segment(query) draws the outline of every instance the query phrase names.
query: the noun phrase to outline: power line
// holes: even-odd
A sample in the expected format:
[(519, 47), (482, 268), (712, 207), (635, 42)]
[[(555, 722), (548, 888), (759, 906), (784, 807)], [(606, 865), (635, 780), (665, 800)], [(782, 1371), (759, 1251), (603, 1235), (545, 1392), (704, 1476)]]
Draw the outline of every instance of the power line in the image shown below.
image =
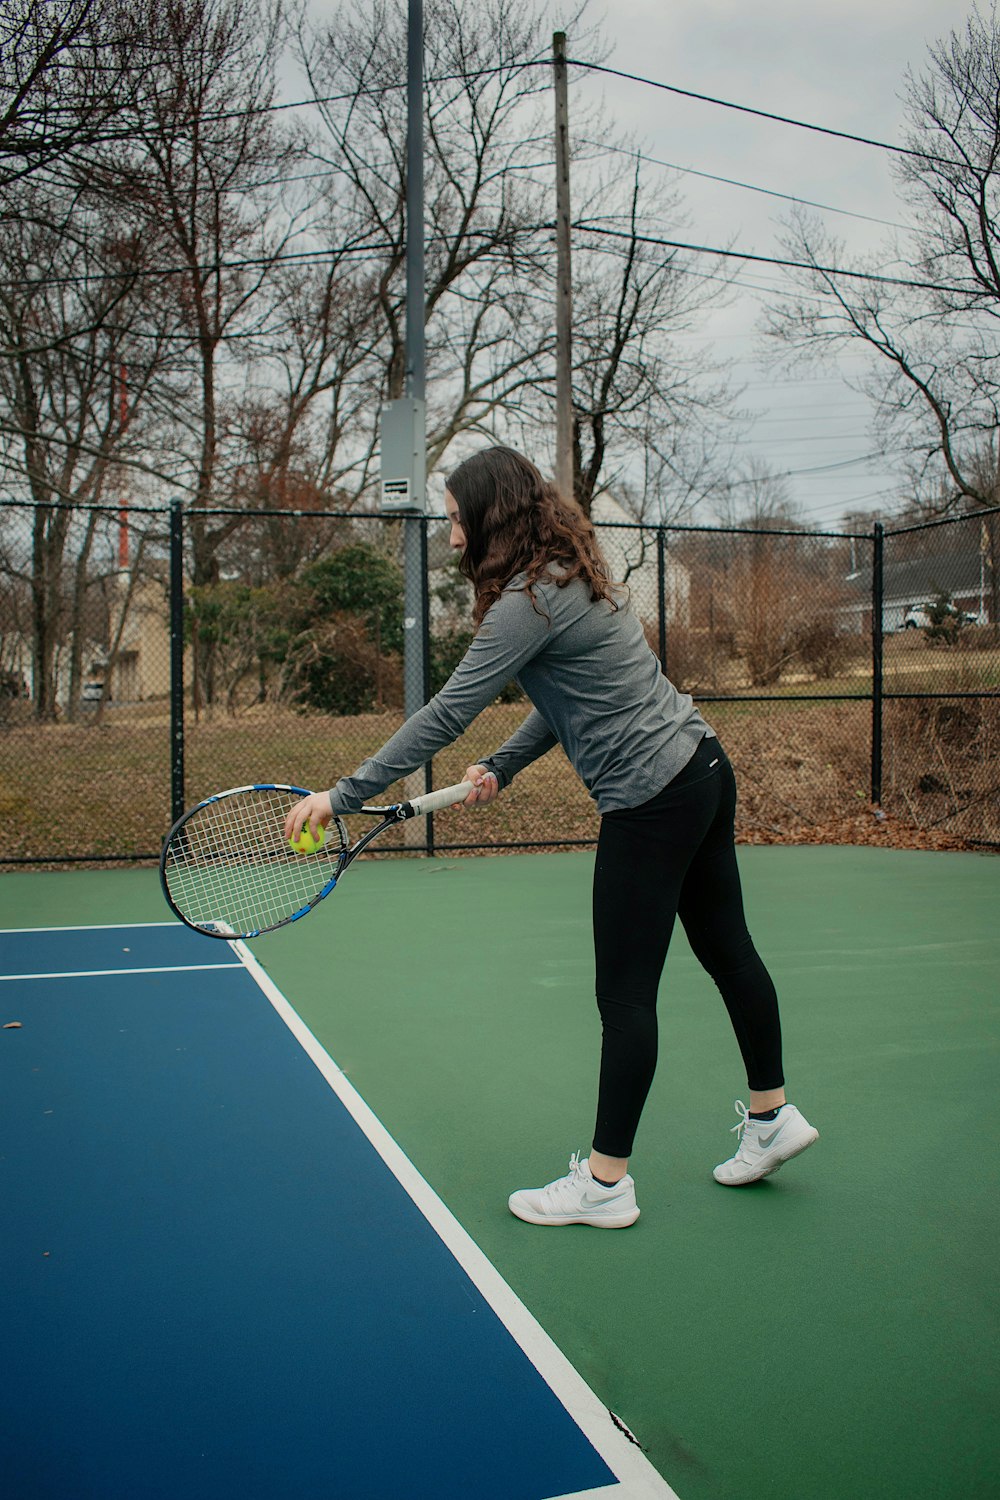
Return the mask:
[(383, 245), (363, 245), (335, 247), (270, 256), (248, 257), (237, 260), (218, 260), (192, 265), (186, 265), (143, 268), (124, 268), (120, 271), (0, 281), (0, 286), (25, 288), (29, 290), (60, 286), (87, 285), (113, 281), (127, 281), (191, 274), (210, 275), (222, 271), (267, 267), (272, 265), (306, 263), (336, 257), (374, 259), (371, 252), (383, 250)]
[[(820, 449), (824, 447), (834, 453), (842, 452), (847, 445), (855, 442), (860, 434), (856, 423), (852, 432), (838, 434), (818, 432), (809, 435), (794, 437), (774, 437), (756, 436), (752, 426), (741, 439), (741, 443), (759, 449), (765, 446), (768, 452), (779, 451), (789, 447), (806, 445), (813, 449)], [(839, 463), (853, 462), (856, 460), (835, 460)]]
[(649, 78), (577, 59), (568, 59), (568, 64), (590, 71), (605, 74), (645, 85), (683, 97), (821, 134), (866, 145), (894, 153), (953, 166), (962, 166), (966, 164), (915, 149), (824, 126), (707, 95)]
[[(964, 168), (967, 163), (916, 149), (799, 119), (694, 91), (654, 79), (580, 59), (567, 59), (568, 64), (586, 71), (599, 73), (648, 86), (683, 97), (816, 133), (939, 164)], [(245, 109), (208, 112), (198, 117), (201, 123), (216, 122), (371, 98), (406, 90), (405, 79), (368, 88), (360, 87), (345, 92), (254, 106)], [(454, 82), (469, 83), (504, 73), (513, 77), (532, 68), (553, 66), (551, 56), (540, 56), (519, 62), (428, 77), (426, 85)], [(106, 132), (100, 139), (109, 140), (131, 139), (132, 132)], [(694, 172), (691, 168), (674, 168), (678, 170)], [(753, 187), (748, 184), (733, 183), (738, 186)], [(753, 188), (762, 193), (770, 190)]]
[[(210, 275), (220, 272), (283, 265), (307, 264), (335, 259), (354, 260), (363, 263), (382, 263), (388, 253), (398, 249), (384, 240), (371, 243), (362, 242), (282, 254), (257, 256), (231, 260), (213, 260), (195, 264), (142, 268), (125, 268), (120, 271), (8, 280), (0, 280), (0, 287), (18, 287), (30, 290), (61, 286), (88, 285), (111, 281), (124, 281), (193, 274)], [(440, 235), (427, 237), (427, 245), (452, 244), (449, 236)], [(550, 232), (552, 225), (532, 226), (531, 233)], [(469, 235), (477, 234), (482, 238), (489, 238), (487, 231), (472, 231)], [(485, 254), (476, 257), (477, 262), (487, 258)], [(501, 245), (497, 250), (506, 259)]]
[[(820, 422), (854, 423), (868, 415), (863, 408), (853, 407), (839, 407), (826, 403), (821, 407), (804, 408), (806, 415), (759, 415), (755, 413), (751, 418), (755, 427), (778, 424), (785, 426), (806, 423), (814, 424)], [(827, 433), (823, 435), (823, 440), (829, 440), (839, 435)], [(784, 408), (784, 411), (794, 411), (800, 408), (792, 407)]]
[[(371, 263), (380, 262), (394, 247), (382, 240), (372, 243), (348, 244), (270, 256), (265, 255), (228, 260), (219, 259), (195, 264), (142, 268), (124, 268), (120, 271), (71, 274), (60, 276), (0, 280), (0, 287), (23, 287), (30, 290), (61, 286), (84, 285), (191, 274), (210, 275), (220, 272), (289, 264), (311, 264), (335, 258)], [(632, 235), (580, 225), (589, 232), (610, 234), (617, 238), (629, 239)], [(553, 227), (550, 223), (531, 227), (531, 234), (550, 234)], [(447, 236), (428, 236), (427, 245), (451, 243)], [(487, 231), (469, 231), (469, 238), (476, 234), (486, 238)], [(649, 240), (653, 243), (669, 245), (667, 240)], [(703, 273), (685, 272), (692, 275)]]
[(774, 387), (780, 387), (793, 386), (800, 389), (807, 387), (816, 387), (830, 385), (843, 385), (845, 380), (840, 376), (827, 376), (797, 379), (765, 380), (758, 382), (747, 383), (748, 388), (761, 389), (770, 389)]
[[(866, 145), (893, 153), (953, 166), (962, 166), (967, 164), (912, 148), (745, 105), (596, 63), (576, 58), (567, 60), (568, 65), (641, 84), (683, 97), (836, 138)], [(372, 87), (254, 107), (239, 111), (220, 111), (201, 117), (206, 121), (233, 119), (367, 98), (376, 98), (386, 94), (406, 90), (405, 80)], [(546, 55), (510, 64), (428, 77), (425, 84), (434, 85), (451, 82), (472, 82), (502, 74), (513, 76), (532, 68), (550, 68), (553, 59)]]
[[(908, 287), (947, 291), (955, 295), (970, 296), (970, 291), (954, 287), (941, 287), (931, 283), (889, 278), (879, 274), (813, 265), (743, 252), (688, 244), (655, 237), (635, 234), (634, 238), (641, 242), (749, 261), (820, 272)], [(827, 297), (817, 292), (810, 293), (792, 285), (782, 287), (769, 282), (752, 282), (735, 276), (724, 276), (695, 271), (683, 265), (672, 265), (671, 270), (676, 274), (745, 289), (762, 298), (781, 296), (827, 305)], [(632, 242), (633, 231), (615, 231), (580, 222), (572, 227)], [(735, 334), (710, 334), (712, 338), (755, 340), (760, 336), (753, 332)], [(685, 330), (672, 334), (672, 338), (704, 338), (705, 334), (692, 330)], [(631, 259), (629, 252), (608, 246), (604, 253), (624, 259)], [(552, 226), (540, 225), (537, 229), (547, 231)], [(616, 215), (619, 220), (628, 216)]]
[(671, 163), (640, 151), (609, 145), (605, 145), (579, 137), (582, 144), (594, 148), (599, 152), (623, 155), (692, 176), (795, 203), (889, 227), (906, 230), (912, 227), (900, 223), (845, 209), (733, 179), (706, 172), (692, 167)]
[(826, 473), (847, 468), (885, 456), (880, 449), (875, 451), (846, 460), (789, 471), (789, 473), (798, 475), (814, 473)]
[[(350, 176), (346, 167), (333, 161), (318, 171), (293, 174), (286, 174), (266, 178), (256, 182), (242, 183), (223, 190), (232, 193), (244, 193), (272, 186), (283, 186), (290, 183), (324, 179), (328, 180), (338, 176)], [(541, 162), (523, 163), (506, 163), (504, 170), (510, 172), (521, 172), (539, 170), (543, 168), (551, 169), (554, 165), (554, 161), (546, 160)], [(369, 160), (364, 164), (370, 168), (374, 166), (387, 167), (389, 163), (374, 164)], [(324, 159), (315, 153), (309, 153), (315, 159)], [(521, 142), (522, 146), (530, 142)]]
[[(357, 88), (341, 93), (326, 95), (314, 95), (308, 98), (251, 106), (244, 109), (192, 112), (189, 118), (197, 119), (199, 125), (264, 116), (302, 108), (309, 108), (341, 102), (354, 102), (362, 98), (377, 98), (390, 93), (405, 92), (407, 85), (405, 79), (397, 83), (388, 83), (372, 88)], [(512, 76), (531, 68), (551, 65), (551, 58), (542, 57), (521, 62), (426, 78), (426, 84), (439, 84), (451, 82), (474, 82), (483, 78), (504, 74)], [(133, 122), (126, 128), (100, 130), (88, 144), (110, 144), (135, 140), (135, 127)]]
[(899, 493), (898, 485), (893, 489), (884, 489), (866, 492), (860, 495), (843, 496), (835, 500), (826, 500), (821, 497), (817, 500), (808, 500), (804, 502), (808, 507), (810, 515), (815, 516), (847, 511), (872, 500), (888, 501)]
[(778, 471), (762, 476), (754, 476), (726, 481), (725, 488), (728, 489), (761, 483), (761, 479), (768, 480), (791, 478), (818, 473), (825, 473), (846, 468), (885, 455), (878, 451), (836, 463), (808, 467), (794, 468)]
[[(382, 84), (375, 87), (360, 87), (346, 92), (328, 95), (315, 95), (308, 98), (250, 107), (244, 110), (222, 111), (206, 114), (200, 118), (204, 121), (223, 121), (342, 102), (353, 102), (363, 98), (378, 98), (390, 93), (405, 92), (407, 85), (405, 77), (398, 82)], [(425, 85), (434, 85), (451, 82), (472, 82), (502, 74), (513, 76), (530, 68), (551, 66), (551, 57), (541, 57), (516, 63), (429, 77), (425, 78)]]
[(576, 221), (572, 227), (582, 232), (660, 246), (667, 248), (712, 255), (835, 276), (849, 277), (875, 283), (942, 292), (963, 296), (969, 296), (968, 289), (916, 280), (887, 277), (880, 274), (814, 264), (738, 251), (681, 242), (625, 231), (602, 228), (584, 221)]

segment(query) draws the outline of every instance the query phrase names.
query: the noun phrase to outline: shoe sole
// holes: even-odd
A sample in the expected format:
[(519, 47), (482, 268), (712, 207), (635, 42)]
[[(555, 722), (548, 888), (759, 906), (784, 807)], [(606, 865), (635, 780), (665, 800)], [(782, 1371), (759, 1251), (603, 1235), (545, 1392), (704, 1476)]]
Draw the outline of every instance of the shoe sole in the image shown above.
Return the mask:
[(640, 1209), (625, 1214), (601, 1217), (579, 1216), (551, 1216), (534, 1214), (529, 1210), (523, 1210), (509, 1205), (512, 1214), (525, 1222), (537, 1225), (558, 1227), (577, 1224), (607, 1229), (628, 1227), (635, 1223), (640, 1215)]
[(807, 1149), (819, 1139), (819, 1132), (814, 1127), (810, 1127), (809, 1133), (790, 1146), (784, 1148), (771, 1159), (767, 1156), (762, 1158), (762, 1164), (750, 1175), (734, 1180), (714, 1178), (723, 1186), (736, 1187), (749, 1185), (775, 1173), (787, 1162), (793, 1159)]

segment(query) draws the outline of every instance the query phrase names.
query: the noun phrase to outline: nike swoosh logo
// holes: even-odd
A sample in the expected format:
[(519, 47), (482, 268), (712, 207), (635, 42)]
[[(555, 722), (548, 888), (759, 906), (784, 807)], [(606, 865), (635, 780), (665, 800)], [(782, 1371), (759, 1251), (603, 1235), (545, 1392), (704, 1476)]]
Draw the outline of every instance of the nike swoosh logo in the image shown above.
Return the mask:
[(586, 1191), (581, 1198), (581, 1205), (585, 1208), (596, 1208), (606, 1206), (611, 1200), (605, 1196), (599, 1197), (592, 1195)]
[(761, 1133), (758, 1138), (759, 1145), (765, 1149), (771, 1145), (782, 1127), (778, 1126), (766, 1137)]

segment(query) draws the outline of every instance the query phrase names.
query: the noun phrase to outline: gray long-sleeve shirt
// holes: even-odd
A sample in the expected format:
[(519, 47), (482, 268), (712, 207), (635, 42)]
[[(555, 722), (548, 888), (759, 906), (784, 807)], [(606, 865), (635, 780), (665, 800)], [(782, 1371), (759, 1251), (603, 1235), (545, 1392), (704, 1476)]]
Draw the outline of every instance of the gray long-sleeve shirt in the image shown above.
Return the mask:
[(578, 578), (561, 587), (554, 582), (535, 583), (536, 609), (520, 575), (511, 582), (488, 611), (466, 655), (443, 688), (351, 776), (341, 779), (329, 794), (335, 814), (355, 811), (399, 778), (411, 773), (456, 739), (514, 678), (535, 706), (518, 730), (498, 749), (482, 760), (505, 787), (516, 773), (559, 742), (602, 813), (637, 806), (655, 794), (685, 766), (709, 728), (687, 695), (679, 693), (664, 675), (623, 592), (617, 611), (606, 601), (592, 602), (587, 585)]

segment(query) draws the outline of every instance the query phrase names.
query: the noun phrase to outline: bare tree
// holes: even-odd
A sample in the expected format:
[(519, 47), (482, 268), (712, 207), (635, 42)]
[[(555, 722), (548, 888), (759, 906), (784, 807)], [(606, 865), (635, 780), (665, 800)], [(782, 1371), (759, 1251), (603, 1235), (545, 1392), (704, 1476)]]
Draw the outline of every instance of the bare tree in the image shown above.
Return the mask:
[(931, 47), (924, 71), (906, 76), (907, 150), (896, 169), (901, 191), (911, 210), (913, 226), (906, 243), (891, 245), (879, 259), (849, 261), (841, 244), (813, 217), (800, 213), (789, 222), (787, 247), (813, 269), (803, 280), (803, 296), (768, 314), (768, 331), (791, 349), (817, 354), (859, 341), (877, 356), (869, 389), (877, 401), (885, 441), (902, 445), (913, 459), (913, 483), (937, 495), (947, 510), (962, 502), (985, 507), (997, 503), (997, 473), (983, 474), (981, 456), (994, 442), (1000, 416), (1000, 383), (996, 371), (996, 332), (1000, 309), (1000, 263), (997, 219), (1000, 145), (1000, 34), (995, 13), (974, 9), (964, 30)]
[(142, 49), (142, 37), (129, 7), (114, 0), (7, 0), (0, 13), (0, 189), (43, 171), (55, 171), (60, 180), (95, 146), (127, 134), (125, 116), (132, 99), (132, 84)]
[[(533, 0), (433, 0), (426, 10), (426, 323), (429, 387), (428, 462), (432, 468), (463, 433), (549, 446), (554, 390), (554, 270), (552, 212), (551, 38), (545, 18)], [(581, 216), (624, 225), (623, 239), (612, 245), (581, 233), (575, 246), (574, 373), (576, 496), (586, 511), (600, 486), (620, 480), (638, 454), (653, 456), (659, 482), (655, 507), (662, 516), (693, 491), (706, 492), (710, 415), (722, 402), (721, 390), (671, 343), (718, 288), (707, 279), (692, 279), (676, 257), (643, 244), (639, 222), (658, 212), (677, 219), (676, 194), (640, 195), (639, 174), (622, 204), (618, 176), (595, 182), (588, 171)], [(371, 5), (344, 0), (328, 30), (301, 38), (304, 61), (320, 103), (327, 137), (314, 151), (332, 172), (331, 189), (356, 241), (369, 243), (378, 256), (373, 295), (380, 321), (381, 398), (403, 393), (405, 260), (405, 4), (396, 0)], [(598, 116), (580, 107), (573, 128), (584, 135), (609, 134)]]
[[(621, 204), (622, 180), (597, 181), (580, 215), (584, 228), (574, 252), (574, 321), (573, 424), (575, 497), (588, 515), (595, 495), (610, 486), (633, 496), (632, 508), (641, 520), (676, 520), (713, 490), (722, 475), (715, 461), (718, 444), (717, 418), (731, 415), (731, 395), (704, 355), (682, 350), (677, 337), (689, 331), (705, 308), (725, 295), (725, 275), (691, 277), (691, 268), (681, 253), (656, 247), (642, 229), (653, 218), (682, 219), (682, 207), (674, 187), (641, 190), (641, 161), (638, 156), (626, 202)], [(621, 225), (617, 241), (587, 239), (587, 224)], [(636, 490), (636, 455), (641, 456), (641, 489)]]
[(71, 639), (67, 707), (72, 715), (80, 693), (83, 601), (92, 583), (90, 560), (97, 527), (96, 512), (83, 527), (76, 526), (76, 506), (100, 502), (118, 465), (130, 458), (138, 471), (156, 469), (147, 447), (137, 439), (152, 384), (164, 358), (154, 282), (143, 282), (148, 241), (116, 192), (99, 191), (101, 154), (119, 151), (134, 128), (137, 85), (147, 61), (146, 41), (130, 8), (116, 0), (13, 0), (0, 17), (0, 411), (0, 477), (6, 498), (26, 495), (33, 501), (30, 566), (23, 581), (31, 596), (30, 632), (35, 715), (45, 720), (56, 715), (57, 661), (64, 635)]
[[(271, 288), (271, 328), (254, 343), (265, 382), (235, 407), (232, 426), (244, 458), (233, 490), (247, 510), (352, 510), (371, 483), (377, 445), (380, 378), (378, 347), (380, 328), (370, 267), (358, 265), (350, 245), (333, 250), (314, 264), (277, 267)], [(285, 577), (318, 554), (334, 523), (292, 529), (278, 517), (263, 525), (270, 539), (262, 554), (271, 566), (261, 576)], [(329, 222), (327, 243), (335, 245), (339, 226)]]
[[(269, 309), (263, 294), (292, 232), (288, 224), (276, 225), (263, 183), (271, 182), (287, 168), (295, 150), (274, 121), (275, 68), (284, 26), (280, 0), (180, 0), (166, 7), (149, 0), (142, 13), (152, 60), (139, 79), (136, 129), (126, 158), (103, 164), (108, 183), (137, 206), (158, 234), (163, 273), (177, 309), (176, 340), (187, 344), (187, 388), (175, 387), (168, 396), (182, 433), (190, 473), (185, 486), (196, 508), (218, 506), (232, 500), (231, 480), (238, 458), (224, 471), (226, 381), (242, 366), (241, 343), (258, 334)], [(212, 581), (217, 571), (216, 550), (239, 520), (213, 522), (197, 513), (191, 519), (195, 582)]]
[[(84, 528), (74, 571), (77, 589), (68, 588), (64, 568), (78, 506), (100, 504), (118, 465), (131, 457), (142, 467), (142, 417), (165, 352), (151, 325), (142, 268), (142, 239), (106, 211), (101, 222), (79, 220), (71, 236), (31, 218), (0, 224), (0, 250), (6, 278), (0, 285), (0, 338), (8, 353), (0, 362), (0, 479), (8, 497), (27, 497), (33, 504), (30, 578), (35, 716), (50, 720), (56, 713), (55, 659), (68, 617), (79, 616), (80, 599), (89, 582), (87, 566), (96, 522)], [(69, 697), (72, 705), (79, 693), (80, 658), (77, 652), (72, 661)]]
[[(541, 18), (529, 0), (432, 0), (425, 12), (426, 337), (429, 385), (428, 462), (432, 468), (460, 433), (492, 431), (499, 415), (526, 397), (535, 381), (540, 353), (551, 347), (550, 319), (540, 318), (533, 300), (548, 259), (548, 185), (544, 178), (552, 149), (547, 70), (533, 65), (546, 55), (548, 41)], [(402, 0), (344, 0), (327, 30), (301, 36), (301, 52), (317, 97), (350, 96), (320, 105), (325, 132), (313, 152), (329, 169), (340, 221), (354, 238), (369, 245), (373, 261), (371, 296), (378, 315), (379, 396), (384, 400), (402, 395), (404, 383), (406, 209), (406, 7)]]
[(681, 534), (674, 540), (674, 550), (692, 574), (693, 622), (711, 638), (712, 653), (718, 644), (741, 662), (745, 681), (755, 686), (773, 685), (795, 656), (795, 637), (814, 605), (817, 584), (822, 573), (815, 539), (806, 532), (789, 497), (786, 481), (753, 459), (733, 474), (712, 498), (718, 530)]

